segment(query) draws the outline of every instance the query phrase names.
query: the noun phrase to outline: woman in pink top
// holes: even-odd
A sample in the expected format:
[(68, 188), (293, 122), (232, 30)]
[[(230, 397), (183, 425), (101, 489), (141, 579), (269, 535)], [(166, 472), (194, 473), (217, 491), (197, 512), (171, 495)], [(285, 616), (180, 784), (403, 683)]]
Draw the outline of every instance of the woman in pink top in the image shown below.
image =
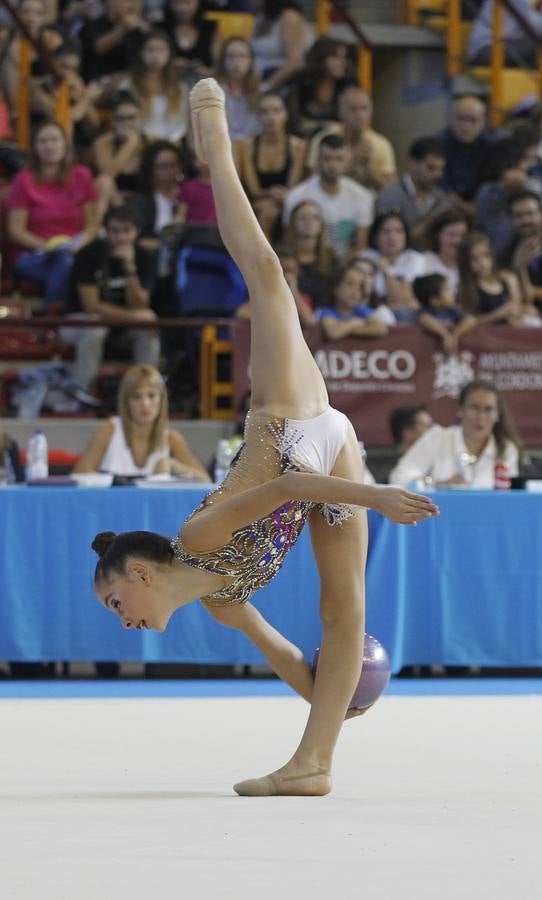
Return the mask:
[(9, 239), (15, 244), (16, 262), (15, 273), (43, 285), (47, 306), (56, 301), (65, 302), (69, 288), (69, 277), (75, 251), (95, 237), (98, 225), (96, 210), (97, 195), (92, 174), (88, 168), (74, 163), (71, 149), (61, 127), (53, 122), (45, 122), (38, 127), (33, 137), (29, 166), (18, 173), (13, 182), (7, 198)]
[(178, 197), (184, 207), (184, 218), (187, 223), (217, 225), (217, 217), (212, 188), (209, 167), (193, 153), (192, 161), (195, 174), (181, 184)]

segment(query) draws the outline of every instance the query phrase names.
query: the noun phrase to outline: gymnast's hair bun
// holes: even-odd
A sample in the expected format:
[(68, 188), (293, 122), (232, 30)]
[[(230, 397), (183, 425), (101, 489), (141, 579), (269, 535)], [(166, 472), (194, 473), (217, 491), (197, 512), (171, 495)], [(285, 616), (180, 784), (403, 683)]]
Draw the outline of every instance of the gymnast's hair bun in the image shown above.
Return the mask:
[(116, 533), (109, 531), (97, 533), (91, 545), (92, 549), (96, 552), (99, 557), (102, 558), (111, 546), (116, 537)]

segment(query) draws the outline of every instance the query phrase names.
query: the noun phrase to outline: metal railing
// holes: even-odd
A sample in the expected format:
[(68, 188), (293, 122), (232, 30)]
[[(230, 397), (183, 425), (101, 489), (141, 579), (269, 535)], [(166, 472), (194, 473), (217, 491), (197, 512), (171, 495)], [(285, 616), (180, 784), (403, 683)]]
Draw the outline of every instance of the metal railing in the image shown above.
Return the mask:
[(161, 330), (192, 330), (201, 329), (200, 346), (200, 414), (202, 418), (232, 420), (235, 416), (233, 399), (234, 391), (231, 378), (222, 378), (219, 369), (219, 357), (232, 355), (233, 343), (222, 336), (223, 331), (231, 326), (232, 318), (160, 318), (153, 321), (127, 321), (121, 318), (84, 317), (72, 318), (65, 316), (50, 316), (46, 315), (29, 318), (22, 316), (0, 316), (0, 329), (46, 329), (103, 327), (112, 328), (136, 328)]

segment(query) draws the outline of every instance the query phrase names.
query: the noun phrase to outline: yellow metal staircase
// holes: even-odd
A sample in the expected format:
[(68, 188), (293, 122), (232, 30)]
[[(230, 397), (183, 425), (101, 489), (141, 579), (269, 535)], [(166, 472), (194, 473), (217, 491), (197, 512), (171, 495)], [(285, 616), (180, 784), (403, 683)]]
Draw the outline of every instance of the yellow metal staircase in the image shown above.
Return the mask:
[(466, 57), (466, 50), (472, 22), (461, 20), (461, 0), (404, 0), (404, 18), (407, 25), (423, 25), (444, 33), (447, 53), (448, 73), (451, 77), (466, 73), (488, 88), (491, 122), (495, 125), (501, 124), (507, 113), (527, 95), (542, 97), (542, 52), (538, 51), (538, 65), (536, 69), (506, 67), (503, 31), (504, 14), (507, 7), (505, 0), (495, 0), (493, 18), (493, 42), (490, 66), (469, 66)]

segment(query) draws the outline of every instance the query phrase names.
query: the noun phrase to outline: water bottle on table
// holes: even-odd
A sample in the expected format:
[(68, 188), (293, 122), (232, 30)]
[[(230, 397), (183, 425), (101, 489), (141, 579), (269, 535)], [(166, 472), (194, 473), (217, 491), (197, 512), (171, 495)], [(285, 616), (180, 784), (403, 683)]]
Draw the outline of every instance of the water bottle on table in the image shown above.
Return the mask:
[(47, 478), (49, 474), (48, 459), (48, 443), (44, 432), (40, 430), (35, 430), (28, 443), (27, 450), (27, 454), (26, 477), (27, 481), (38, 479)]
[(236, 455), (242, 443), (242, 439), (239, 435), (228, 439), (220, 439), (218, 442), (215, 460), (214, 477), (215, 484), (221, 484), (227, 476), (232, 462)]

